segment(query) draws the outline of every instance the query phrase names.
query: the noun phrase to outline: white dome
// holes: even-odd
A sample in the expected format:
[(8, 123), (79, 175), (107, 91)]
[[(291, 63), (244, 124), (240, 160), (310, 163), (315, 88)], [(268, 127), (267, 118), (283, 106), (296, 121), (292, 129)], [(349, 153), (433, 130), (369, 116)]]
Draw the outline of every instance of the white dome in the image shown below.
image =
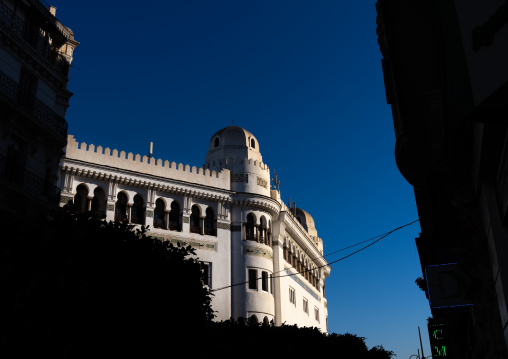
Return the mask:
[(248, 131), (238, 126), (229, 126), (215, 133), (211, 138), (209, 144), (209, 149), (206, 158), (206, 162), (209, 167), (214, 167), (212, 162), (216, 161), (220, 161), (226, 158), (241, 159), (252, 159), (260, 162), (263, 160), (259, 150), (259, 144), (254, 135)]

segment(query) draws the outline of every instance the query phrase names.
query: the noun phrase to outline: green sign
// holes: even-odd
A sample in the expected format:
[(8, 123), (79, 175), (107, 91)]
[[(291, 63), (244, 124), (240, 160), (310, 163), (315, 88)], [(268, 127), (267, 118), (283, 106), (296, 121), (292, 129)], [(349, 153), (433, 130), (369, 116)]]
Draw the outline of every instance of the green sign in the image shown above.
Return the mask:
[(429, 336), (432, 353), (433, 358), (451, 358), (448, 345), (448, 339), (446, 326), (443, 324), (430, 324), (429, 322), (428, 326)]

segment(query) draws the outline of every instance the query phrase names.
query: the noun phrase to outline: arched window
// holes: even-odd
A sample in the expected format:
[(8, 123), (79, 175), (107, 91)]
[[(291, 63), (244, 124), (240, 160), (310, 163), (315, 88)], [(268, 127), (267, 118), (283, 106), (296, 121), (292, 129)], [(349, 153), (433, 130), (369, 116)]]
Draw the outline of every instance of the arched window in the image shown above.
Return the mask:
[(271, 222), (272, 221), (268, 220), (267, 237), (267, 245), (272, 246), (272, 239), (271, 226)]
[(91, 203), (91, 211), (95, 216), (104, 217), (106, 214), (106, 198), (104, 190), (100, 187), (96, 187), (94, 191), (94, 196)]
[(85, 185), (81, 184), (77, 186), (76, 190), (76, 194), (74, 197), (75, 213), (82, 213), (87, 211), (88, 209), (88, 189)]
[(251, 146), (252, 148), (256, 148), (256, 144), (254, 139), (251, 139)]
[(256, 316), (257, 315), (252, 315), (249, 319), (249, 321), (251, 325), (255, 325), (259, 324), (259, 322)]
[(283, 251), (284, 249), (284, 259), (288, 262), (290, 261), (290, 257), (289, 244), (287, 240), (286, 240), (284, 244)]
[(154, 218), (154, 228), (159, 228), (166, 229), (165, 212), (165, 208), (166, 206), (164, 201), (160, 198), (158, 198), (155, 203)]
[(245, 227), (246, 233), (246, 239), (249, 240), (256, 240), (255, 235), (255, 222), (254, 217), (251, 212), (247, 216), (247, 222)]
[(216, 222), (213, 209), (209, 207), (206, 210), (206, 216), (204, 222), (204, 233), (205, 235), (209, 235), (216, 236)]
[(220, 141), (219, 137), (216, 137), (214, 141), (214, 145), (215, 149), (217, 147), (219, 147), (220, 143)]
[(270, 322), (269, 324), (269, 320), (266, 315), (263, 319), (263, 321), (262, 325), (265, 326), (269, 326)]
[(175, 200), (174, 199), (171, 203), (171, 209), (169, 215), (169, 229), (175, 231), (181, 231), (181, 227), (180, 222), (181, 214), (179, 202)]
[(201, 226), (200, 222), (201, 222), (200, 214), (200, 210), (198, 206), (197, 205), (193, 205), (191, 209), (190, 224), (190, 232), (193, 233), (197, 233), (201, 234)]
[(267, 230), (267, 224), (266, 220), (264, 216), (261, 216), (260, 219), (259, 238), (259, 242), (265, 244), (267, 244), (267, 240), (266, 236)]
[(142, 197), (138, 194), (137, 193), (134, 197), (134, 203), (131, 210), (131, 223), (144, 225), (145, 221), (145, 217), (144, 202)]
[(124, 192), (120, 192), (117, 196), (117, 201), (115, 207), (115, 221), (126, 222), (127, 222), (127, 200), (128, 202), (127, 196)]

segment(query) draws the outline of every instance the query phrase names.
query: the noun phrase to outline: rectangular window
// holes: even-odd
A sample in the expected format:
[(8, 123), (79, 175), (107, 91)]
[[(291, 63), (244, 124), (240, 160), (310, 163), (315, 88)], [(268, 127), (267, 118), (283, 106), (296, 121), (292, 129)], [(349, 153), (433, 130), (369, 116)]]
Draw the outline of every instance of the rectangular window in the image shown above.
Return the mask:
[(248, 272), (248, 288), (253, 290), (257, 290), (257, 270), (253, 269), (249, 269)]
[(308, 300), (305, 298), (303, 298), (303, 311), (308, 314), (309, 314), (308, 305)]
[(204, 284), (210, 288), (212, 288), (211, 285), (211, 263), (203, 262), (202, 261), (204, 276)]
[(268, 292), (268, 273), (266, 271), (262, 271), (262, 276), (261, 281), (262, 279), (262, 291)]
[(319, 315), (319, 310), (318, 308), (314, 308), (315, 310), (315, 318), (318, 323), (320, 322)]
[(289, 298), (290, 302), (294, 304), (296, 306), (295, 290), (293, 288), (289, 287)]
[(20, 77), (18, 90), (17, 97), (18, 95), (17, 102), (31, 112), (34, 110), (34, 105), (35, 103), (38, 84), (38, 78), (33, 74), (26, 69), (22, 68), (20, 73)]

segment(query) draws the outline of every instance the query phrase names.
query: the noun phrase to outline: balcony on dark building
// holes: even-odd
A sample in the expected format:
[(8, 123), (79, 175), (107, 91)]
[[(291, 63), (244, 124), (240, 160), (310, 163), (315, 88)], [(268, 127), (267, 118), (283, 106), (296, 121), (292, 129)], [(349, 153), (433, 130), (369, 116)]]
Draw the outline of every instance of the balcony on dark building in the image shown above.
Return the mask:
[(12, 104), (21, 107), (25, 112), (29, 114), (32, 119), (46, 128), (53, 133), (65, 138), (67, 134), (67, 129), (68, 125), (66, 121), (48, 106), (34, 96), (21, 91), (19, 84), (9, 77), (0, 70), (0, 98), (5, 98)]
[(6, 156), (0, 154), (0, 177), (1, 181), (21, 190), (25, 191), (43, 201), (52, 205), (57, 206), (60, 199), (60, 189), (49, 181), (20, 165), (11, 161), (9, 162)]
[(12, 33), (30, 47), (53, 68), (62, 75), (68, 77), (69, 65), (68, 61), (58, 50), (65, 42), (69, 36), (68, 31), (64, 26), (59, 23), (49, 11), (49, 5), (35, 0), (28, 1), (32, 6), (28, 8), (24, 20), (17, 15), (8, 7), (4, 3), (0, 2), (0, 25), (8, 31)]

